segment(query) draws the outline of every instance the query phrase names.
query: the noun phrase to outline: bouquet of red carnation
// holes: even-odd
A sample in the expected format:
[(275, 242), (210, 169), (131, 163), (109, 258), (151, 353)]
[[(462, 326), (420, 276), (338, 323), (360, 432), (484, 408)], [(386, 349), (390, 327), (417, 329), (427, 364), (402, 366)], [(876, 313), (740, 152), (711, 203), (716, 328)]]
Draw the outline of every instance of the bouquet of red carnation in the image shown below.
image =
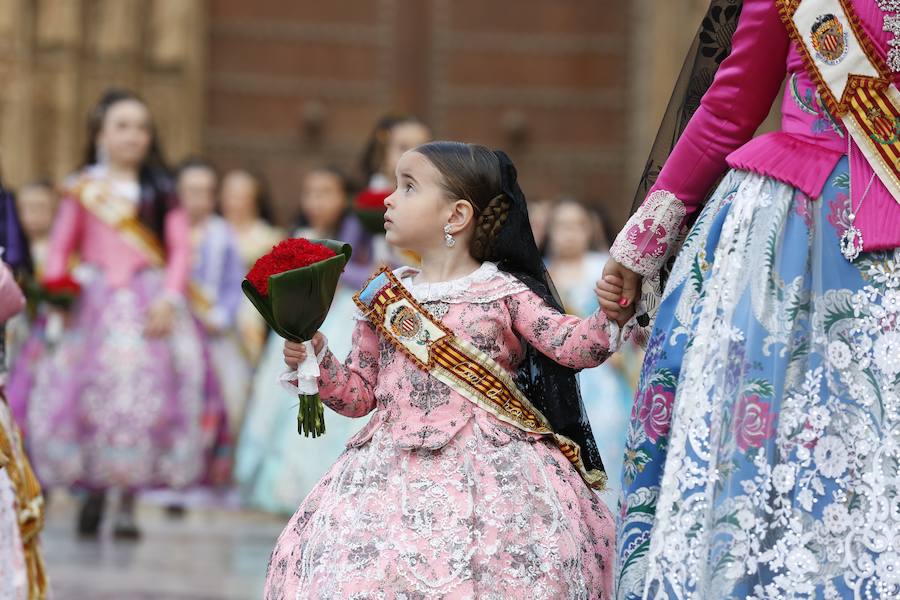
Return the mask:
[(384, 216), (386, 209), (384, 201), (392, 192), (389, 190), (370, 190), (364, 191), (356, 196), (353, 205), (353, 209), (364, 228), (371, 234), (384, 234)]
[(332, 302), (340, 276), (353, 251), (348, 243), (330, 240), (309, 240), (299, 238), (282, 241), (254, 264), (242, 285), (243, 291), (273, 330), (287, 340), (306, 343), (307, 359), (299, 365), (297, 373), (300, 403), (298, 417), (298, 432), (308, 436), (317, 437), (325, 432), (323, 407), (318, 392), (317, 382), (319, 370), (311, 340), (326, 318)]
[(81, 286), (70, 274), (66, 274), (56, 278), (41, 281), (37, 286), (36, 295), (38, 299), (56, 307), (66, 310), (72, 306), (79, 296), (81, 292)]

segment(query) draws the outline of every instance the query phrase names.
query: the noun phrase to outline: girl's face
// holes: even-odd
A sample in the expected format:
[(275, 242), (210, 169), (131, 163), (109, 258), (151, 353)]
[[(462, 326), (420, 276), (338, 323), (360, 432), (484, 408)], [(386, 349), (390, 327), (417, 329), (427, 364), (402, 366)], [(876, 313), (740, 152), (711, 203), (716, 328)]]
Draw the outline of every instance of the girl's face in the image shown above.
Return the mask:
[(97, 145), (105, 155), (105, 159), (112, 164), (132, 168), (139, 167), (146, 157), (152, 140), (152, 124), (149, 112), (145, 105), (139, 101), (129, 99), (114, 103), (107, 110), (96, 140)]
[(589, 214), (581, 205), (575, 202), (565, 202), (558, 205), (554, 211), (550, 221), (549, 234), (550, 250), (552, 255), (557, 258), (567, 259), (580, 257), (589, 251), (593, 224)]
[(241, 171), (234, 171), (223, 177), (221, 193), (221, 208), (223, 216), (232, 223), (243, 223), (254, 220), (259, 216), (257, 204), (258, 186), (257, 181), (248, 173)]
[(177, 189), (181, 203), (192, 222), (199, 222), (211, 216), (215, 209), (216, 175), (214, 171), (208, 168), (198, 166), (185, 169), (178, 178)]
[(396, 168), (397, 188), (385, 201), (385, 238), (391, 245), (420, 254), (425, 254), (424, 250), (431, 250), (444, 244), (443, 227), (447, 224), (452, 210), (452, 203), (448, 201), (440, 184), (441, 174), (424, 155), (410, 150), (400, 157)]
[(319, 232), (331, 232), (335, 231), (346, 208), (347, 201), (340, 178), (335, 174), (324, 171), (315, 171), (308, 174), (304, 180), (301, 201), (301, 209), (304, 216), (312, 228)]
[(56, 205), (56, 196), (52, 190), (42, 186), (26, 186), (19, 193), (17, 199), (17, 206), (22, 227), (26, 236), (30, 240), (40, 239), (49, 235), (53, 223)]
[(394, 126), (391, 130), (385, 150), (385, 163), (383, 167), (383, 174), (391, 178), (396, 172), (400, 158), (408, 151), (430, 141), (431, 133), (429, 129), (421, 123), (413, 122), (406, 122)]

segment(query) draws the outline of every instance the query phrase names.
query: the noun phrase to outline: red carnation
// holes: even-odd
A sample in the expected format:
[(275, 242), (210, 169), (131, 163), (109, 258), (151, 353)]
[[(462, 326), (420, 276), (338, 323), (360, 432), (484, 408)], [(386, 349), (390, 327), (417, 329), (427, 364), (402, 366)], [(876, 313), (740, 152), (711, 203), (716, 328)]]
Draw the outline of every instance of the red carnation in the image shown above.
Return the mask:
[[(300, 238), (282, 241), (254, 264), (241, 287), (260, 314), (278, 335), (294, 342), (309, 342), (326, 318), (334, 297), (340, 276), (352, 253), (351, 245), (335, 240), (308, 240)], [(325, 433), (324, 408), (318, 393), (317, 381), (318, 373), (313, 359), (310, 364), (301, 363), (297, 371), (299, 396), (298, 419), (298, 432), (316, 437)], [(312, 344), (307, 344), (311, 354)]]
[(43, 280), (38, 284), (34, 286), (33, 291), (35, 298), (56, 307), (66, 310), (72, 306), (81, 293), (81, 285), (70, 274), (66, 274), (59, 277)]
[(285, 240), (274, 246), (270, 252), (258, 259), (249, 272), (246, 277), (257, 291), (264, 296), (268, 296), (268, 281), (270, 276), (312, 265), (337, 255), (334, 251), (323, 245), (311, 242), (302, 238)]
[(388, 190), (365, 190), (356, 197), (354, 205), (357, 210), (376, 210), (385, 211), (384, 201), (392, 192)]
[(365, 230), (372, 235), (377, 235), (384, 234), (384, 216), (386, 209), (384, 201), (392, 192), (384, 190), (366, 190), (358, 195), (354, 201), (353, 210)]
[(45, 292), (49, 294), (77, 296), (81, 291), (81, 285), (73, 278), (67, 274), (60, 277), (43, 281), (42, 286)]

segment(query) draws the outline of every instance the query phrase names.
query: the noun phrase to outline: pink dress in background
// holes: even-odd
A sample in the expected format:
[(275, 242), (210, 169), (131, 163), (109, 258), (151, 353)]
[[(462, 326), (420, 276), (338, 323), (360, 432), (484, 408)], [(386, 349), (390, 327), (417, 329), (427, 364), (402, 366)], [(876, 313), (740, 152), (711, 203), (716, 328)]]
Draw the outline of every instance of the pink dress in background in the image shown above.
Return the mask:
[[(321, 362), (320, 395), (330, 408), (349, 417), (373, 413), (369, 424), (347, 444), (348, 449), (306, 498), (280, 537), (271, 558), (265, 592), (266, 600), (373, 598), (585, 599), (610, 597), (614, 551), (614, 520), (605, 505), (587, 486), (561, 452), (547, 440), (521, 432), (495, 418), (419, 368), (358, 315), (351, 354), (343, 365), (328, 351)], [(584, 320), (555, 312), (518, 280), (487, 262), (470, 276), (449, 282), (414, 285), (415, 269), (401, 268), (397, 274), (425, 308), (454, 331), (513, 373), (522, 356), (524, 339), (561, 364), (583, 369), (601, 364), (618, 343), (618, 327), (599, 312)]]
[[(175, 207), (166, 214), (164, 225), (165, 269), (152, 267), (148, 258), (116, 230), (85, 209), (76, 196), (64, 196), (54, 226), (43, 277), (50, 281), (70, 271), (72, 257), (78, 255), (82, 291), (69, 316), (70, 322), (56, 343), (48, 342), (44, 325), (36, 327), (12, 368), (7, 393), (12, 411), (25, 434), (34, 467), (45, 487), (78, 486), (91, 489), (165, 487), (182, 488), (197, 482), (205, 470), (209, 442), (202, 426), (204, 413), (218, 402), (200, 330), (183, 301), (177, 303), (172, 333), (153, 339), (144, 334), (149, 308), (162, 297), (182, 298), (188, 278), (190, 265), (189, 228), (184, 210)], [(133, 201), (135, 213), (141, 200), (138, 186), (116, 182), (115, 192)], [(106, 175), (102, 166), (90, 166), (78, 176), (103, 180)]]

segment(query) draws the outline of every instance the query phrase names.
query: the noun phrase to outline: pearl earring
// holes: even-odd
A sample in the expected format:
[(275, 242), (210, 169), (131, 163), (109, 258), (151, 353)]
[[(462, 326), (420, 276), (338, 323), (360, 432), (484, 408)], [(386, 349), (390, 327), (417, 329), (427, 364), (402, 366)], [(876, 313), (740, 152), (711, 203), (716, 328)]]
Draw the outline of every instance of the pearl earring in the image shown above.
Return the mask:
[(455, 238), (451, 235), (450, 231), (451, 227), (450, 224), (446, 224), (443, 229), (445, 236), (445, 243), (448, 248), (451, 248), (455, 246), (456, 242)]

